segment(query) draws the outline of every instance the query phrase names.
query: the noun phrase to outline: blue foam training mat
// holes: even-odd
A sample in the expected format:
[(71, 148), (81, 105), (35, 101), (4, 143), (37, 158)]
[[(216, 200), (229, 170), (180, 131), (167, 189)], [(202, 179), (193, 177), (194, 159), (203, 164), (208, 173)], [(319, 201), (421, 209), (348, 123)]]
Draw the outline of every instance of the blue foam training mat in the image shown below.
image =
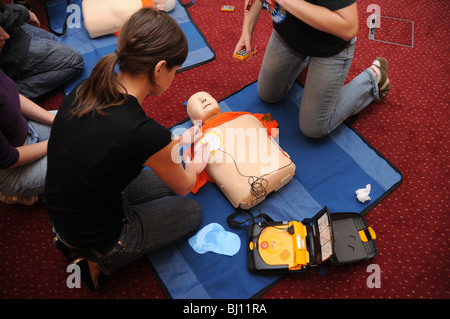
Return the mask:
[[(398, 169), (371, 146), (353, 129), (343, 124), (329, 136), (321, 139), (311, 139), (304, 136), (300, 131), (298, 124), (299, 106), (303, 89), (296, 83), (285, 100), (276, 104), (266, 104), (259, 99), (256, 92), (256, 83), (252, 83), (219, 103), (223, 112), (230, 111), (246, 111), (254, 113), (270, 113), (279, 124), (279, 145), (289, 154), (296, 165), (296, 175), (288, 184), (251, 209), (254, 216), (264, 212), (276, 221), (301, 220), (312, 217), (326, 205), (331, 213), (346, 212), (356, 212), (364, 215), (395, 189), (402, 182), (402, 176)], [(187, 238), (149, 254), (148, 258), (167, 293), (171, 298), (220, 299), (245, 299), (257, 296), (280, 279), (280, 275), (251, 273), (248, 269), (246, 244), (247, 240), (246, 227), (238, 228), (230, 228), (227, 223), (227, 217), (235, 210), (214, 183), (208, 183), (195, 194), (186, 195), (199, 202), (203, 210), (201, 228), (213, 222), (221, 224), (227, 231), (235, 232), (241, 239), (241, 247), (238, 253), (232, 257), (212, 253), (198, 254), (189, 246)], [(357, 200), (355, 191), (371, 183), (370, 201), (362, 203)], [(174, 127), (179, 133), (191, 126), (189, 121)]]

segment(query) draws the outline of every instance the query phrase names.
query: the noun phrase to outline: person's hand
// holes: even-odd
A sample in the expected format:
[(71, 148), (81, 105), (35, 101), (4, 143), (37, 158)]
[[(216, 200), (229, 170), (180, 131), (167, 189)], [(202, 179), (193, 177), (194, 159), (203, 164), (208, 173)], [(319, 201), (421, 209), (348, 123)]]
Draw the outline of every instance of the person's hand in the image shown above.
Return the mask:
[(251, 43), (251, 35), (247, 35), (243, 34), (239, 40), (237, 44), (233, 53), (233, 55), (234, 59), (238, 60), (238, 59), (234, 57), (234, 53), (238, 52), (243, 49), (244, 49), (248, 52), (251, 52), (251, 55), (246, 59), (249, 59), (256, 55), (258, 51), (258, 47), (252, 48)]
[(193, 170), (197, 175), (201, 173), (205, 168), (208, 163), (208, 162), (210, 155), (210, 146), (207, 142), (203, 144), (202, 144), (200, 149), (194, 154), (194, 158), (192, 160), (191, 157), (191, 153), (192, 149), (190, 148), (186, 149), (184, 153), (184, 158), (185, 166), (187, 170)]
[(179, 144), (182, 145), (188, 145), (194, 143), (199, 140), (202, 136), (202, 133), (200, 128), (196, 125), (194, 125), (194, 126), (185, 131), (180, 137), (179, 135)]
[(30, 18), (29, 22), (36, 24), (39, 28), (40, 25), (40, 22), (36, 15), (33, 12), (29, 11)]

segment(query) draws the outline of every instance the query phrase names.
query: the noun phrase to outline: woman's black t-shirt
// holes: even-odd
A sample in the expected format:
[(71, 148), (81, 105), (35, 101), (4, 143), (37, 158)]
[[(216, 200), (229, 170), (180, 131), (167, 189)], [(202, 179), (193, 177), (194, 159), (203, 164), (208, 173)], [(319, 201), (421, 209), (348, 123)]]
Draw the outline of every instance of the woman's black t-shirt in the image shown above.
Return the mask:
[[(324, 57), (335, 55), (348, 46), (349, 42), (331, 34), (315, 29), (297, 18), (277, 4), (273, 10), (269, 6), (265, 1), (263, 6), (270, 11), (273, 22), (273, 26), (290, 48), (301, 54), (309, 56)], [(325, 7), (332, 11), (344, 8), (356, 2), (356, 0), (306, 0), (307, 2)]]
[(109, 247), (117, 240), (121, 231), (123, 216), (121, 191), (141, 172), (146, 160), (171, 142), (171, 132), (166, 128), (147, 116), (135, 97), (129, 95), (124, 104), (106, 109), (107, 116), (97, 115), (79, 118), (70, 116), (70, 111), (73, 107), (76, 88), (64, 100), (55, 118), (48, 146), (48, 166), (45, 190), (47, 211), (56, 231), (71, 245), (84, 249), (104, 249)]

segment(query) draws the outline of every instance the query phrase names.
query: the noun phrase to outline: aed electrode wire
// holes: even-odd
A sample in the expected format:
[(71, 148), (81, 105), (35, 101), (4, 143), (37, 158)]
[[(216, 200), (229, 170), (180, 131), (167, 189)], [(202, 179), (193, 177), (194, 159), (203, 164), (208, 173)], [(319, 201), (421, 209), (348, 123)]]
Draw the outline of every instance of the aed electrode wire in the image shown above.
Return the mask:
[(230, 156), (231, 157), (236, 168), (238, 173), (242, 176), (248, 178), (249, 185), (251, 186), (251, 194), (257, 199), (266, 196), (267, 194), (266, 187), (267, 189), (269, 182), (263, 177), (269, 175), (285, 168), (289, 166), (293, 163), (292, 159), (288, 158), (290, 159), (290, 163), (289, 163), (284, 166), (260, 176), (253, 176), (245, 175), (241, 173), (237, 164), (232, 154), (229, 153), (220, 148), (216, 151), (220, 151)]

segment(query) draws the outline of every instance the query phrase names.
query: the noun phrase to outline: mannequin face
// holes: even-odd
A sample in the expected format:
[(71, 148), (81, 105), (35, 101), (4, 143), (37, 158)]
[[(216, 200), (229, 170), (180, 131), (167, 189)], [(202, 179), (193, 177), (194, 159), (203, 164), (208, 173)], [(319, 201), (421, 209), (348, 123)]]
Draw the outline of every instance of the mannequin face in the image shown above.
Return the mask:
[(206, 122), (207, 120), (216, 115), (221, 113), (220, 107), (218, 103), (209, 93), (205, 92), (198, 92), (192, 95), (188, 101), (187, 107), (187, 111), (188, 115), (192, 121), (202, 121), (202, 123)]

